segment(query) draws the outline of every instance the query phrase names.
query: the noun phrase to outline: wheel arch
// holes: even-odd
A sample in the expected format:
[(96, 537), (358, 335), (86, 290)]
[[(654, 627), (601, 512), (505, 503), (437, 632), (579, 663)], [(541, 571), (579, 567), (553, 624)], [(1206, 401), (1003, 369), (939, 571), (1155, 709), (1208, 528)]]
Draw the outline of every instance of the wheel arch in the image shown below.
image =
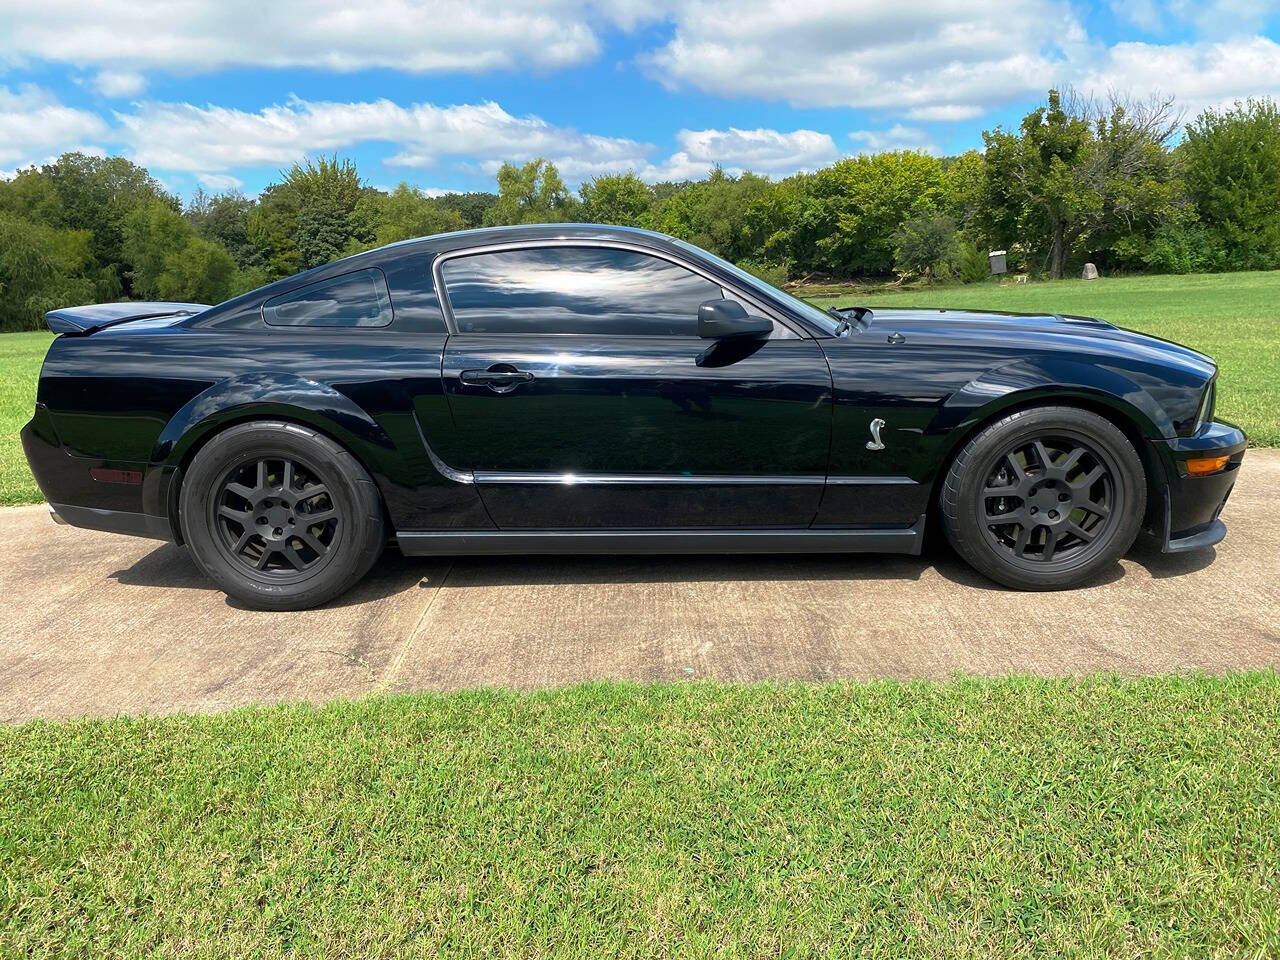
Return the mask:
[(223, 381), (192, 399), (171, 418), (155, 443), (151, 463), (160, 466), (161, 481), (151, 493), (151, 512), (167, 516), (176, 542), (182, 542), (178, 513), (178, 502), (183, 476), (196, 455), (213, 438), (231, 427), (250, 422), (273, 421), (290, 423), (314, 430), (345, 449), (379, 485), (398, 454), (395, 444), (373, 417), (343, 394), (324, 384), (291, 375), (273, 376), (252, 375)]
[(1162, 517), (1167, 493), (1162, 464), (1150, 441), (1155, 425), (1141, 410), (1124, 399), (1101, 391), (1044, 386), (1017, 391), (1003, 396), (976, 410), (954, 429), (931, 485), (929, 500), (930, 510), (936, 509), (941, 489), (955, 459), (967, 443), (993, 423), (1013, 413), (1034, 408), (1059, 406), (1085, 410), (1102, 417), (1122, 432), (1134, 448), (1144, 471), (1147, 491), (1147, 503), (1143, 526), (1148, 528)]

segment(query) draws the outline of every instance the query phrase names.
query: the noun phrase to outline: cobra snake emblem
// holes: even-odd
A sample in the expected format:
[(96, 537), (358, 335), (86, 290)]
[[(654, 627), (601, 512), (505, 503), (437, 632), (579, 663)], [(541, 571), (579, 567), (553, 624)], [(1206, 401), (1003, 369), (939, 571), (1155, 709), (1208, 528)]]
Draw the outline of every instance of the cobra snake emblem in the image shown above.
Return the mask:
[(867, 450), (876, 451), (885, 449), (885, 446), (881, 439), (880, 431), (885, 425), (885, 421), (880, 418), (875, 418), (870, 423), (869, 428), (873, 439), (865, 444)]

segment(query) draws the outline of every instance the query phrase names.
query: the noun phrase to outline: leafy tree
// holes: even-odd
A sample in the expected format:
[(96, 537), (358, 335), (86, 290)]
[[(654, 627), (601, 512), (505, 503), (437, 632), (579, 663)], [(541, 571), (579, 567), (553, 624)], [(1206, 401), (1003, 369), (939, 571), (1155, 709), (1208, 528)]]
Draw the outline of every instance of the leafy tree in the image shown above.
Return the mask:
[(246, 219), (246, 234), (251, 250), (249, 266), (258, 269), (269, 280), (281, 279), (299, 271), (301, 262), (297, 240), (299, 209), (300, 204), (296, 193), (284, 184), (271, 184), (260, 194), (258, 202)]
[(920, 274), (927, 278), (932, 278), (941, 264), (949, 272), (949, 264), (956, 259), (956, 222), (951, 216), (930, 211), (924, 211), (905, 221), (894, 234), (895, 254), (895, 266), (902, 274)]
[(795, 265), (843, 277), (889, 274), (895, 262), (894, 234), (909, 217), (922, 210), (938, 210), (943, 200), (942, 170), (939, 159), (913, 150), (846, 158), (803, 179), (792, 203), (792, 222), (784, 229)]
[(42, 327), (44, 313), (51, 309), (93, 302), (98, 299), (98, 284), (92, 276), (94, 268), (89, 231), (57, 230), (7, 212), (0, 212), (0, 331), (34, 330)]
[(483, 225), (486, 212), (498, 202), (498, 194), (483, 192), (467, 192), (465, 193), (450, 193), (436, 199), (437, 204), (447, 210), (455, 211), (461, 216), (464, 228), (477, 228)]
[(13, 211), (36, 222), (58, 229), (85, 230), (91, 235), (90, 247), (96, 265), (114, 272), (119, 280), (127, 283), (130, 266), (123, 252), (123, 225), (130, 213), (139, 207), (159, 202), (176, 211), (180, 206), (147, 171), (122, 157), (96, 157), (78, 153), (66, 153), (53, 163), (20, 172), (10, 190), (6, 189)]
[(1227, 110), (1205, 110), (1187, 127), (1185, 141), (1178, 150), (1188, 193), (1202, 224), (1220, 234), (1227, 261), (1234, 269), (1273, 269), (1280, 266), (1280, 107), (1271, 99), (1240, 101)]
[(1100, 108), (1071, 94), (1066, 100), (1055, 90), (1050, 90), (1047, 104), (1025, 116), (1016, 135), (1001, 128), (984, 133), (986, 184), (985, 226), (991, 235), (1009, 247), (1022, 243), (1044, 262), (1051, 277), (1062, 278), (1073, 250), (1080, 246), (1087, 255), (1111, 250), (1120, 238), (1151, 231), (1173, 215), (1177, 189), (1170, 174), (1166, 144), (1178, 127), (1170, 99), (1130, 105), (1115, 97)]
[(734, 177), (716, 166), (706, 180), (694, 182), (667, 194), (642, 220), (641, 225), (676, 236), (732, 261), (751, 259), (758, 255), (752, 237), (749, 210), (771, 191), (772, 185), (766, 177), (747, 172)]
[(201, 237), (221, 246), (229, 252), (241, 268), (249, 267), (253, 259), (253, 249), (248, 233), (248, 219), (256, 204), (237, 191), (211, 195), (198, 192), (188, 205), (186, 215)]
[(640, 226), (653, 202), (653, 190), (632, 172), (599, 176), (581, 185), (579, 192), (583, 202), (585, 218), (590, 222), (628, 226)]
[(403, 240), (463, 229), (464, 223), (461, 214), (424, 195), (421, 191), (403, 182), (390, 194), (374, 190), (366, 190), (356, 204), (352, 216), (356, 238), (348, 249), (348, 253), (380, 246)]
[(132, 280), (134, 288), (144, 297), (156, 299), (216, 303), (231, 295), (236, 272), (235, 261), (223, 248), (198, 236), (188, 221), (165, 204), (157, 202), (134, 211), (124, 224), (124, 248), (133, 266)]
[(532, 223), (572, 222), (578, 219), (579, 205), (567, 188), (554, 164), (539, 158), (520, 167), (504, 162), (497, 175), (499, 191), (497, 202), (484, 213), (484, 222), (487, 226)]

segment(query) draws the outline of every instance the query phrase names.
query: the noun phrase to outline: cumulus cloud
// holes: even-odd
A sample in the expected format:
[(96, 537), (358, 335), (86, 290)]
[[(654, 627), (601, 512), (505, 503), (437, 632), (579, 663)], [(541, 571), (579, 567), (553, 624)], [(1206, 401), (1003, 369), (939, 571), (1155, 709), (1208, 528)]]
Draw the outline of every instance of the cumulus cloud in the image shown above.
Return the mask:
[(852, 6), (837, 0), (812, 0), (804, 4), (773, 0), (744, 5), (736, 0), (694, 0), (676, 12), (674, 37), (648, 59), (653, 76), (671, 87), (692, 87), (721, 96), (781, 99), (801, 107), (936, 109), (941, 105), (970, 111), (1039, 94), (1087, 43), (1085, 31), (1066, 3), (1055, 0), (1004, 0), (997, 9), (973, 4), (967, 0), (868, 0)]
[(146, 78), (139, 72), (128, 70), (103, 70), (98, 73), (94, 79), (94, 84), (100, 93), (110, 98), (132, 97), (142, 92), (146, 86)]
[(646, 166), (637, 173), (650, 181), (695, 179), (705, 176), (712, 167), (718, 165), (734, 175), (746, 170), (771, 175), (787, 175), (804, 170), (810, 170), (834, 161), (839, 154), (832, 138), (826, 134), (804, 129), (788, 132), (766, 129), (746, 130), (731, 128), (727, 130), (682, 130), (676, 135), (680, 148), (664, 163)]
[(414, 72), (450, 70), (468, 72), (525, 67), (552, 68), (581, 63), (595, 56), (601, 48), (596, 25), (631, 27), (651, 16), (651, 5), (632, 1), (598, 5), (581, 0), (387, 0), (374, 4), (353, 4), (346, 0), (187, 0), (93, 0), (43, 0), (23, 5), (21, 16), (11, 16), (0, 34), (0, 61), (19, 62), (34, 58), (75, 64), (133, 70), (162, 69), (185, 73), (213, 71), (228, 67), (310, 67), (344, 71), (385, 67)]
[(102, 152), (86, 142), (104, 135), (108, 126), (97, 114), (64, 106), (51, 94), (36, 86), (28, 84), (13, 89), (0, 85), (0, 168), (16, 168), (37, 162), (45, 162), (52, 156), (69, 149), (79, 149), (85, 152)]
[(937, 155), (940, 151), (927, 132), (921, 129), (896, 124), (887, 130), (862, 130), (850, 132), (849, 139), (858, 144), (860, 153), (874, 153), (884, 151), (917, 150)]
[(1205, 107), (1218, 107), (1248, 97), (1280, 97), (1280, 44), (1266, 37), (1254, 36), (1225, 41), (1162, 45), (1137, 42), (1120, 43), (1113, 47), (1099, 65), (1083, 75), (1078, 84), (1086, 91), (1102, 94), (1109, 90), (1129, 91), (1140, 96), (1152, 91), (1175, 96), (1177, 105), (1192, 115)]

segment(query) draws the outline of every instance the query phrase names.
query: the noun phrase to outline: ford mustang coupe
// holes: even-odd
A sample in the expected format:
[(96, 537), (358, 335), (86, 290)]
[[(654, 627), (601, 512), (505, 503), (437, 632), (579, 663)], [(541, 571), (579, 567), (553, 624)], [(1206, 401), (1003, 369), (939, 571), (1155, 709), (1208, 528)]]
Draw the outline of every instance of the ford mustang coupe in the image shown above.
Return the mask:
[(927, 525), (937, 524), (964, 560), (1001, 585), (1034, 590), (1076, 587), (1116, 562), (1144, 528), (1169, 552), (1208, 547), (1226, 534), (1220, 516), (1246, 449), (1242, 431), (1213, 419), (1215, 366), (1198, 352), (1085, 317), (903, 309), (817, 309), (684, 242), (646, 231), (589, 225), (543, 225), (460, 232), (393, 244), (281, 280), (216, 306), (174, 303), (118, 303), (50, 311), (55, 338), (42, 369), (34, 418), (23, 430), (24, 450), (56, 521), (185, 543), (200, 568), (230, 596), (261, 609), (299, 609), (329, 601), (363, 576), (389, 541), (408, 555), (872, 551), (919, 554)]

